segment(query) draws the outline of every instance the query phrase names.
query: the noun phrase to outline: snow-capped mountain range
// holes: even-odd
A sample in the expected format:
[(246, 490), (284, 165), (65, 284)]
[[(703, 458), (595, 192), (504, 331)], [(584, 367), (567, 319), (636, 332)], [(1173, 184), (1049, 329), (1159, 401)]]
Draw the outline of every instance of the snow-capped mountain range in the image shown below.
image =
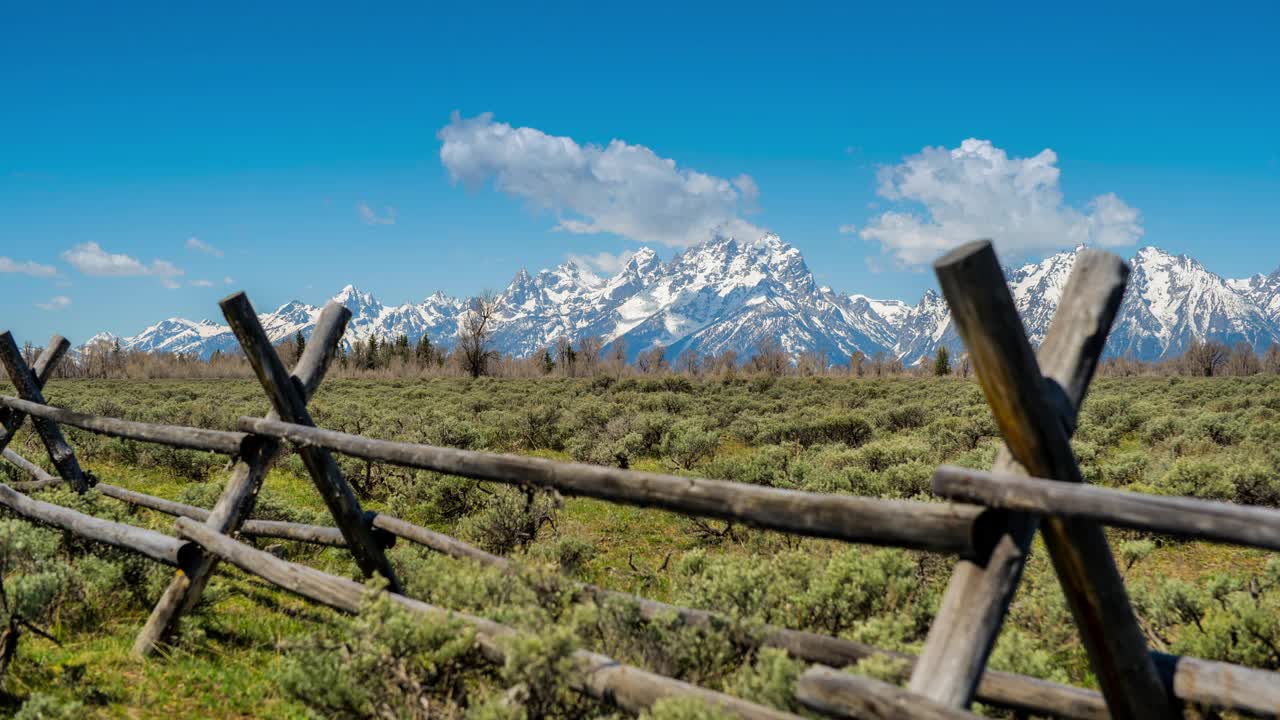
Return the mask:
[[(599, 336), (605, 344), (624, 343), (630, 358), (660, 343), (672, 358), (687, 349), (703, 355), (735, 351), (741, 359), (750, 356), (764, 338), (775, 338), (788, 353), (823, 351), (831, 362), (844, 362), (853, 352), (898, 357), (907, 365), (932, 356), (940, 345), (963, 352), (942, 296), (930, 289), (916, 304), (841, 293), (817, 284), (798, 250), (771, 233), (751, 242), (720, 237), (689, 249), (664, 264), (652, 249), (639, 249), (612, 277), (600, 277), (573, 261), (532, 275), (522, 269), (498, 298), (493, 324), (493, 349), (517, 356), (529, 356), (559, 339)], [(1232, 344), (1243, 339), (1260, 351), (1280, 339), (1280, 271), (1241, 279), (1222, 279), (1191, 258), (1145, 246), (1130, 260), (1131, 280), (1107, 348), (1110, 355), (1130, 353), (1146, 361), (1180, 354), (1192, 339), (1212, 338)], [(386, 306), (369, 293), (348, 286), (333, 297), (353, 312), (344, 342), (405, 335), (414, 343), (424, 334), (439, 346), (452, 346), (469, 301), (436, 293), (417, 303)], [(1032, 343), (1043, 341), (1079, 248), (1005, 271)], [(116, 341), (129, 350), (193, 354), (203, 357), (238, 347), (228, 326), (216, 322), (169, 318), (127, 339), (101, 333), (89, 342)], [(259, 317), (273, 342), (311, 332), (321, 307), (293, 301)]]

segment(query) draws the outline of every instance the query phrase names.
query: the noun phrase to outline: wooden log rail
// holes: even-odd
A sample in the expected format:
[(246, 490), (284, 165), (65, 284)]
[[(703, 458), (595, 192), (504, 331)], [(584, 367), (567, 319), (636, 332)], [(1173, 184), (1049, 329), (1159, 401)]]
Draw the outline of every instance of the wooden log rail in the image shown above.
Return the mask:
[[(1129, 268), (1116, 256), (1092, 249), (1078, 255), (1040, 355), (1047, 361), (1042, 369), (1032, 348), (991, 242), (979, 241), (956, 248), (933, 264), (956, 330), (968, 349), (973, 369), (1006, 444), (997, 461), (999, 469), (1078, 483), (1083, 481), (1069, 442), (1076, 416), (1122, 298)], [(1113, 718), (1174, 718), (1179, 713), (1153, 663), (1101, 526), (1090, 521), (1047, 516), (1041, 528), (1048, 552), (1094, 672)], [(1011, 603), (1040, 517), (1011, 512), (990, 557), (982, 564), (959, 562), (908, 687), (951, 707), (967, 707)]]
[[(225, 534), (234, 534), (249, 517), (264, 479), (279, 449), (278, 441), (256, 437), (246, 440), (220, 496), (205, 522), (210, 528)], [(206, 555), (188, 572), (175, 574), (134, 643), (132, 653), (138, 656), (147, 656), (154, 652), (165, 638), (175, 630), (183, 612), (197, 605), (217, 560)], [(321, 312), (306, 348), (289, 377), (304, 401), (310, 398), (318, 388), (335, 356), (351, 312), (337, 303), (329, 302)], [(279, 417), (273, 409), (268, 417)], [(256, 318), (247, 324), (256, 326)]]
[[(741, 718), (757, 720), (800, 720), (797, 716), (627, 665), (600, 654), (580, 650), (573, 652), (574, 670), (569, 682), (576, 691), (638, 715), (660, 699), (676, 696), (695, 697)], [(179, 535), (197, 543), (210, 553), (289, 592), (347, 613), (357, 613), (370, 590), (351, 580), (330, 575), (306, 566), (291, 563), (237, 542), (190, 519), (180, 518), (175, 522)], [(442, 609), (396, 593), (387, 593), (393, 602), (411, 612), (438, 619), (452, 619), (474, 626), (482, 650), (492, 661), (501, 662), (506, 658), (502, 638), (517, 633), (513, 629), (485, 619)], [(880, 686), (891, 687), (879, 682), (872, 692)]]
[[(1004, 708), (1079, 720), (1097, 720), (1108, 717), (1100, 693), (1016, 674), (987, 670), (979, 684), (977, 696), (981, 701)], [(840, 638), (775, 626), (764, 626), (760, 641), (762, 645), (782, 649), (798, 659), (829, 666), (844, 667), (873, 656), (894, 657), (913, 664), (915, 657)], [(512, 570), (513, 561), (487, 552), (466, 542), (383, 513), (372, 515), (372, 527), (451, 557), (470, 560), (503, 570)], [(635, 603), (642, 617), (648, 620), (674, 616), (690, 626), (706, 628), (729, 627), (734, 621), (729, 617), (704, 610), (677, 606), (580, 582), (580, 592), (598, 602), (609, 598)], [(240, 527), (241, 534), (336, 546), (345, 544), (341, 534), (335, 527), (255, 520), (248, 520)], [(95, 489), (114, 499), (174, 516), (204, 521), (210, 515), (208, 510), (99, 482)], [(36, 482), (14, 485), (17, 490), (29, 485), (33, 491), (61, 481), (19, 456), (7, 450), (5, 457), (37, 478)]]
[[(1152, 658), (1176, 698), (1184, 703), (1269, 717), (1280, 708), (1280, 675), (1226, 663), (1152, 652)], [(1102, 720), (1110, 716), (1100, 693), (1018, 674), (986, 669), (981, 678), (974, 698), (984, 703), (1026, 713), (1081, 720)], [(797, 658), (823, 666), (843, 667), (873, 656), (897, 658), (913, 666), (917, 657), (845, 639), (770, 625), (761, 628), (760, 645), (782, 649)], [(457, 539), (380, 512), (373, 516), (372, 526), (454, 558), (467, 559), (504, 570), (512, 570), (513, 560), (495, 555)], [(710, 628), (731, 626), (733, 619), (707, 610), (677, 606), (627, 593), (582, 583), (580, 591), (598, 601), (611, 598), (634, 603), (646, 621), (675, 616), (691, 626)], [(241, 533), (327, 545), (342, 545), (343, 539), (335, 527), (250, 520), (241, 527)], [(96, 487), (112, 498), (176, 516), (201, 520), (209, 511), (125, 489), (101, 483)], [(821, 681), (831, 688), (824, 702), (830, 705), (856, 691), (860, 678), (846, 673), (826, 674)], [(19, 466), (39, 478), (34, 484), (62, 482), (8, 450), (5, 458), (22, 460)], [(291, 526), (286, 532), (271, 529), (277, 527)], [(851, 712), (854, 704), (842, 712)]]
[[(42, 389), (53, 372), (57, 363), (69, 347), (69, 341), (56, 334), (37, 360), (34, 368), (28, 367), (11, 333), (5, 330), (0, 335), (0, 361), (18, 392), (23, 398), (37, 404), (45, 404)], [(78, 492), (83, 493), (88, 489), (89, 479), (80, 466), (73, 450), (67, 442), (56, 422), (42, 418), (32, 418), (32, 423), (60, 477), (66, 480)], [(26, 415), (8, 409), (3, 418), (4, 431), (0, 436), (0, 449), (6, 447), (24, 421)]]
[(0, 504), (23, 518), (69, 532), (103, 544), (134, 552), (166, 565), (179, 568), (188, 567), (193, 558), (191, 544), (158, 532), (102, 519), (58, 505), (33, 499), (0, 482)]
[(246, 435), (240, 432), (222, 431), (191, 427), (156, 424), (92, 415), (27, 401), (19, 398), (0, 396), (0, 405), (33, 417), (52, 421), (64, 425), (68, 425), (103, 435), (188, 449), (208, 451), (231, 456), (239, 455)]
[(590, 497), (625, 504), (742, 522), (752, 526), (807, 536), (960, 555), (966, 557), (982, 557), (994, 536), (998, 513), (988, 513), (971, 505), (865, 498), (763, 487), (749, 484), (603, 467), (599, 466), (367, 438), (357, 435), (268, 419), (245, 417), (237, 423), (243, 431), (292, 442), (302, 447), (318, 447), (369, 460), (519, 486), (531, 486), (554, 490), (566, 495)]
[(1280, 551), (1280, 510), (1184, 497), (1159, 496), (1088, 485), (1061, 482), (1008, 473), (980, 471), (945, 465), (936, 469), (932, 483), (934, 492), (949, 499), (1022, 512), (1087, 519), (1111, 526), (1156, 532), (1182, 537)]
[[(513, 561), (385, 514), (365, 513), (329, 452), (494, 482), (726, 520), (797, 535), (960, 555), (960, 560), (919, 659), (842, 639), (766, 625), (756, 640), (814, 663), (797, 684), (797, 697), (810, 709), (839, 717), (961, 718), (972, 698), (1022, 712), (1073, 718), (1167, 717), (1180, 714), (1179, 702), (1266, 716), (1280, 716), (1280, 675), (1235, 665), (1148, 652), (1101, 527), (1108, 524), (1280, 551), (1280, 511), (1083, 486), (1068, 440), (1121, 297), (1128, 268), (1115, 256), (1090, 250), (1080, 254), (1038, 359), (1031, 350), (991, 245), (979, 242), (956, 249), (934, 265), (957, 327), (1006, 443), (992, 473), (942, 466), (933, 477), (938, 495), (975, 504), (893, 501), (776, 489), (744, 484), (373, 439), (314, 427), (306, 407), (335, 351), (350, 313), (333, 303), (325, 307), (307, 351), (291, 375), (284, 369), (243, 292), (222, 300), (225, 313), (274, 408), (267, 418), (240, 418), (237, 433), (106, 418), (48, 406), (40, 390), (69, 344), (58, 336), (29, 369), (9, 333), (0, 333), (0, 358), (21, 397), (0, 396), (0, 449), (5, 457), (37, 480), (0, 488), (0, 505), (26, 518), (180, 568), (135, 645), (135, 652), (148, 653), (197, 600), (214, 562), (224, 559), (291, 592), (352, 613), (369, 591), (357, 583), (273, 557), (233, 540), (235, 532), (348, 548), (365, 573), (387, 577), (391, 598), (411, 611), (461, 619), (477, 628), (483, 653), (499, 662), (505, 656), (500, 638), (516, 631), (483, 619), (452, 613), (403, 596), (383, 549), (394, 536), (506, 570)], [(101, 494), (177, 517), (179, 539), (35, 500), (20, 493), (64, 482), (83, 493), (90, 481), (59, 429), (60, 423), (116, 437), (231, 455), (238, 460), (230, 482), (212, 511), (101, 483)], [(1038, 528), (1042, 531), (1102, 692), (1098, 693), (984, 668)], [(637, 714), (667, 695), (694, 695), (743, 718), (790, 718), (794, 716), (580, 651), (575, 654), (574, 688)], [(281, 441), (294, 443), (338, 527), (248, 520), (257, 491)], [(714, 628), (733, 623), (729, 617), (578, 583), (584, 597), (633, 601), (647, 620), (675, 615), (690, 625)], [(877, 655), (898, 656), (913, 669), (906, 689), (832, 669)], [(5, 447), (28, 415), (60, 476), (54, 477)]]

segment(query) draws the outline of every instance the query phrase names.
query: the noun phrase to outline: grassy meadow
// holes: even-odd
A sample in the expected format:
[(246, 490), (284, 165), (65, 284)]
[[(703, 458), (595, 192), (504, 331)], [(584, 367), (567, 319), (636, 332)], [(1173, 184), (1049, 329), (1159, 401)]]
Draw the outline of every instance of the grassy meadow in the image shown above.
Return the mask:
[[(765, 622), (832, 634), (907, 652), (920, 649), (954, 560), (915, 552), (842, 545), (577, 498), (564, 498), (340, 457), (339, 462), (366, 505), (526, 560), (515, 578), (400, 542), (390, 553), (412, 596), (528, 629), (503, 668), (483, 663), (468, 633), (445, 623), (410, 622), (384, 603), (373, 602), (358, 618), (342, 617), (233, 570), (220, 569), (199, 609), (160, 657), (140, 662), (128, 649), (172, 571), (5, 516), (0, 518), (0, 559), (7, 602), (0, 615), (19, 640), (1, 679), (0, 713), (29, 718), (602, 717), (614, 712), (574, 695), (558, 680), (567, 653), (577, 646), (798, 713), (789, 687), (803, 666), (772, 650), (752, 650), (742, 636)], [(311, 406), (317, 425), (375, 437), (720, 478), (776, 487), (892, 498), (931, 499), (928, 478), (939, 462), (989, 468), (999, 445), (998, 433), (976, 382), (955, 378), (860, 379), (739, 377), (712, 381), (669, 378), (334, 380), (323, 385)], [(1280, 376), (1232, 378), (1139, 377), (1096, 380), (1073, 443), (1087, 481), (1108, 487), (1280, 506)], [(1280, 562), (1269, 553), (1108, 530), (1149, 644), (1162, 650), (1280, 670)], [(128, 419), (231, 429), (240, 415), (262, 415), (268, 408), (260, 387), (252, 380), (61, 380), (46, 389), (51, 404)], [(1037, 544), (991, 665), (1076, 685), (1095, 686), (1045, 551)], [(227, 458), (107, 438), (66, 428), (84, 466), (104, 481), (209, 508), (226, 478)], [(741, 621), (722, 633), (703, 633), (665, 623), (645, 623), (625, 604), (577, 605), (565, 577), (729, 614)], [(283, 456), (268, 478), (254, 517), (331, 524), (298, 456)], [(126, 522), (169, 531), (173, 519), (90, 493), (82, 498), (58, 488), (39, 497)], [(355, 578), (345, 551), (263, 541), (293, 560)], [(716, 717), (707, 708), (664, 702), (652, 715), (665, 718)], [(48, 466), (38, 439), (24, 430), (11, 447)], [(857, 670), (893, 678), (901, 671), (884, 663), (866, 663)], [(24, 480), (6, 466), (0, 481)]]

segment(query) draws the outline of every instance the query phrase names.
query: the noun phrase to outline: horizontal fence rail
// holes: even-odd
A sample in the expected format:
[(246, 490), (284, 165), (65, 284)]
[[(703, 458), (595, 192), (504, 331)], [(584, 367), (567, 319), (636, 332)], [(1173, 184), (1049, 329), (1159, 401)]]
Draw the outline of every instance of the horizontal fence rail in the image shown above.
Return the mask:
[[(21, 397), (0, 396), (0, 448), (5, 458), (36, 480), (0, 486), (0, 505), (17, 516), (179, 568), (133, 648), (150, 653), (195, 603), (217, 561), (224, 561), (291, 593), (352, 614), (375, 590), (239, 543), (237, 534), (345, 548), (365, 573), (384, 576), (387, 597), (410, 612), (470, 624), (485, 658), (503, 663), (506, 639), (521, 632), (486, 619), (442, 609), (405, 596), (384, 550), (398, 538), (505, 571), (516, 570), (515, 561), (386, 514), (366, 512), (330, 452), (406, 467), (733, 522), (797, 535), (960, 556), (920, 657), (785, 627), (754, 626), (747, 643), (775, 647), (812, 664), (795, 685), (796, 696), (807, 709), (836, 717), (969, 718), (972, 698), (1021, 713), (1083, 719), (1178, 716), (1182, 704), (1266, 716), (1280, 716), (1280, 674), (1225, 663), (1149, 652), (1101, 527), (1111, 525), (1280, 551), (1280, 511), (1085, 486), (1068, 440), (1123, 293), (1128, 270), (1120, 259), (1094, 250), (1080, 254), (1038, 359), (1031, 349), (991, 244), (979, 242), (956, 249), (934, 267), (1005, 444), (993, 473), (942, 466), (933, 478), (935, 493), (958, 503), (889, 500), (788, 490), (741, 483), (375, 439), (314, 427), (306, 405), (336, 353), (351, 312), (332, 301), (322, 312), (310, 343), (291, 374), (286, 370), (243, 292), (227, 297), (220, 305), (274, 408), (267, 418), (240, 418), (237, 433), (122, 420), (48, 406), (41, 390), (69, 343), (58, 335), (30, 368), (10, 333), (0, 333), (0, 360)], [(107, 520), (23, 495), (62, 483), (83, 494), (94, 479), (83, 470), (59, 425), (131, 440), (228, 455), (234, 459), (227, 485), (213, 511), (104, 483), (95, 485), (102, 496), (174, 516), (177, 537)], [(1102, 693), (985, 668), (1039, 528), (1042, 532)], [(663, 697), (695, 696), (743, 719), (780, 720), (793, 715), (579, 650), (572, 655), (571, 688), (632, 713), (642, 713)], [(338, 527), (249, 519), (258, 490), (283, 440), (294, 445)], [(676, 617), (685, 625), (712, 630), (731, 629), (738, 620), (713, 611), (683, 607), (571, 580), (579, 602), (632, 602), (647, 621)], [(871, 657), (893, 657), (911, 670), (907, 688), (836, 670)], [(28, 416), (57, 473), (51, 474), (6, 447)]]
[(988, 472), (943, 465), (936, 470), (932, 480), (934, 493), (949, 499), (1017, 511), (1057, 516), (1086, 518), (1113, 526), (1280, 551), (1280, 511), (1193, 498), (1150, 495), (1090, 485), (1064, 483), (1008, 473)]
[[(579, 692), (639, 714), (664, 697), (687, 696), (698, 698), (742, 718), (757, 720), (800, 720), (797, 716), (762, 706), (731, 696), (623, 664), (600, 654), (580, 650), (573, 653), (574, 673), (571, 683)], [(182, 536), (197, 543), (207, 551), (251, 574), (259, 576), (288, 591), (345, 612), (356, 613), (369, 593), (368, 588), (356, 582), (283, 560), (235, 541), (190, 519), (180, 518), (176, 521), (177, 532)], [(500, 637), (516, 634), (511, 628), (480, 618), (446, 610), (394, 593), (388, 593), (394, 602), (409, 611), (437, 618), (451, 618), (473, 626), (482, 648), (491, 659), (500, 662), (506, 657)]]
[[(1108, 717), (1101, 695), (1092, 691), (1012, 673), (988, 670), (980, 681), (977, 696), (981, 701), (1009, 709), (1043, 713), (1076, 720), (1098, 720)], [(761, 630), (760, 645), (782, 649), (798, 659), (830, 666), (844, 667), (873, 656), (896, 658), (912, 664), (916, 657), (849, 640), (767, 624)], [(383, 513), (372, 515), (373, 527), (454, 558), (470, 560), (506, 571), (513, 570), (513, 561), (487, 552), (466, 542)], [(612, 599), (635, 604), (641, 616), (649, 621), (673, 616), (690, 626), (710, 629), (728, 627), (734, 623), (733, 618), (705, 610), (677, 606), (631, 594), (578, 582), (581, 593), (597, 602)], [(241, 528), (241, 534), (277, 538), (324, 545), (341, 545), (345, 542), (335, 527), (249, 520)], [(121, 501), (175, 516), (203, 520), (209, 512), (204, 509), (100, 483), (95, 487), (104, 494)], [(47, 477), (44, 471), (16, 456), (39, 475)], [(275, 525), (289, 525), (289, 532), (275, 531)], [(48, 481), (57, 484), (57, 477)]]
[(178, 448), (208, 451), (233, 456), (239, 454), (246, 435), (240, 432), (222, 431), (199, 428), (156, 424), (92, 415), (35, 403), (12, 397), (0, 396), (0, 405), (33, 417), (39, 418), (113, 437), (167, 445)]
[[(1153, 659), (1178, 701), (1261, 716), (1273, 716), (1280, 707), (1280, 674), (1221, 662), (1152, 652)], [(1077, 720), (1102, 720), (1110, 716), (1099, 692), (1012, 673), (987, 669), (981, 677), (975, 697), (983, 703), (1014, 710)], [(769, 625), (761, 627), (760, 644), (781, 649), (797, 658), (825, 666), (848, 666), (870, 657), (890, 657), (914, 665), (917, 657), (841, 638)], [(513, 560), (492, 554), (463, 541), (383, 513), (372, 514), (372, 527), (455, 558), (467, 559), (504, 570), (513, 569)], [(582, 593), (598, 601), (609, 598), (635, 603), (643, 619), (650, 620), (674, 616), (693, 627), (711, 628), (731, 626), (733, 618), (706, 610), (683, 607), (579, 582)], [(241, 533), (322, 545), (340, 546), (344, 542), (335, 527), (251, 520), (242, 525)], [(209, 512), (204, 509), (101, 483), (96, 487), (111, 498), (171, 515), (199, 520)], [(829, 697), (827, 702), (836, 702), (845, 693), (856, 691), (858, 677), (844, 673), (824, 676), (823, 683), (838, 686), (848, 678), (849, 687)], [(19, 466), (41, 479), (33, 484), (62, 482), (9, 450), (4, 457), (23, 461)], [(291, 526), (285, 531), (274, 530), (272, 526)], [(116, 545), (137, 552), (136, 547)]]
[(33, 499), (0, 482), (0, 504), (21, 517), (84, 537), (94, 541), (140, 554), (157, 562), (174, 567), (185, 567), (190, 559), (189, 544), (167, 535), (155, 531), (106, 520), (79, 512), (63, 506)]
[(240, 418), (239, 427), (247, 432), (285, 440), (304, 447), (319, 447), (364, 459), (514, 485), (552, 489), (561, 493), (740, 522), (753, 526), (807, 536), (979, 557), (987, 548), (993, 516), (975, 506), (915, 501), (887, 500), (780, 489), (732, 482), (627, 470), (535, 458), (374, 439), (341, 432), (259, 418)]

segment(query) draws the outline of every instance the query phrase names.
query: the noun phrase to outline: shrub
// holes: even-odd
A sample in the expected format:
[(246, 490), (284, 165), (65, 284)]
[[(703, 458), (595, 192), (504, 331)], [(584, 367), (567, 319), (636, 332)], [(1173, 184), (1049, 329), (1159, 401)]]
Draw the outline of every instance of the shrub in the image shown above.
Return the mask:
[(496, 554), (508, 554), (517, 548), (525, 547), (534, 541), (543, 525), (553, 522), (556, 506), (555, 498), (544, 492), (522, 492), (516, 488), (501, 487), (496, 490), (477, 514), (464, 518), (463, 527), (464, 533), (486, 549)]
[(795, 684), (807, 666), (803, 662), (790, 657), (784, 650), (766, 647), (760, 649), (753, 663), (743, 666), (725, 681), (725, 691), (732, 695), (757, 703), (794, 713), (801, 713), (802, 709), (795, 695)]
[(411, 614), (394, 604), (381, 592), (365, 603), (356, 617), (340, 620), (326, 632), (303, 637), (299, 642), (286, 646), (287, 654), (279, 679), (285, 692), (320, 716), (336, 718), (427, 718), (457, 716), (465, 705), (467, 686), (483, 661), (476, 647), (474, 631), (455, 620)]
[(842, 413), (828, 415), (812, 419), (804, 419), (782, 424), (766, 429), (758, 440), (765, 443), (794, 442), (806, 447), (821, 443), (842, 443), (851, 447), (860, 446), (872, 437), (873, 431), (871, 424), (860, 414)]
[(880, 423), (882, 427), (891, 432), (896, 432), (921, 427), (927, 424), (929, 420), (929, 413), (923, 405), (916, 403), (894, 406), (881, 415)]
[(661, 452), (666, 459), (679, 469), (689, 470), (703, 460), (712, 456), (720, 443), (720, 436), (718, 432), (703, 429), (702, 422), (695, 420), (683, 420), (673, 425), (664, 436), (661, 443)]
[(881, 472), (893, 466), (927, 457), (929, 453), (928, 447), (911, 438), (894, 437), (887, 439), (874, 441), (858, 449), (856, 463), (862, 468), (871, 472)]
[(1162, 492), (1169, 494), (1219, 500), (1231, 500), (1235, 495), (1236, 489), (1222, 467), (1213, 461), (1191, 458), (1181, 458), (1174, 463), (1160, 481), (1159, 487)]

